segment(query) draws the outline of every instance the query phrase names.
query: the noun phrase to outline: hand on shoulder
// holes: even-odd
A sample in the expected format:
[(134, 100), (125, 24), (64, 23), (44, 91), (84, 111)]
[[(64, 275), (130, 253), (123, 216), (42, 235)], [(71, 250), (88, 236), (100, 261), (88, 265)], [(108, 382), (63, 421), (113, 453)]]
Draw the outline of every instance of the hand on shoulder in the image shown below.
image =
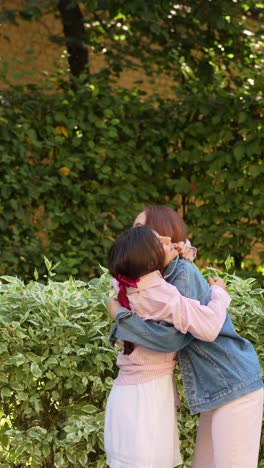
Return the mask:
[(209, 278), (208, 281), (209, 285), (212, 286), (218, 286), (225, 290), (226, 290), (226, 285), (223, 279), (219, 277), (212, 277), (214, 278)]
[(175, 245), (175, 248), (178, 252), (179, 256), (186, 260), (191, 262), (195, 259), (196, 255), (196, 248), (192, 246), (190, 242), (188, 240), (185, 242), (181, 241), (177, 243), (173, 244)]

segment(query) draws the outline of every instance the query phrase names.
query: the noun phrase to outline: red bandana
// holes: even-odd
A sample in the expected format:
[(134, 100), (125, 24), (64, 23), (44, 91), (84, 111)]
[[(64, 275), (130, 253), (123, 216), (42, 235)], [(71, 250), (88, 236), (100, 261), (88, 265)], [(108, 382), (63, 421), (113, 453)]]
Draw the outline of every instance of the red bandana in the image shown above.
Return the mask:
[(140, 278), (134, 280), (130, 279), (123, 275), (119, 274), (118, 274), (116, 278), (117, 279), (119, 283), (119, 287), (118, 300), (121, 305), (122, 306), (130, 310), (130, 307), (126, 292), (126, 288), (128, 287), (132, 287), (137, 288), (137, 283), (139, 282)]

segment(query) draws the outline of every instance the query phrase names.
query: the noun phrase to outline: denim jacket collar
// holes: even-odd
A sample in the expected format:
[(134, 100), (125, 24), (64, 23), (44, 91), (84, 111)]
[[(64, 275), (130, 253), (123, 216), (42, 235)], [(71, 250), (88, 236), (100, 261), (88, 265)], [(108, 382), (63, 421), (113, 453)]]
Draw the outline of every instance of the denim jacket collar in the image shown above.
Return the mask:
[(164, 279), (168, 281), (168, 279), (174, 272), (176, 270), (179, 258), (179, 256), (178, 255), (175, 259), (171, 260), (171, 261), (164, 270), (163, 275)]

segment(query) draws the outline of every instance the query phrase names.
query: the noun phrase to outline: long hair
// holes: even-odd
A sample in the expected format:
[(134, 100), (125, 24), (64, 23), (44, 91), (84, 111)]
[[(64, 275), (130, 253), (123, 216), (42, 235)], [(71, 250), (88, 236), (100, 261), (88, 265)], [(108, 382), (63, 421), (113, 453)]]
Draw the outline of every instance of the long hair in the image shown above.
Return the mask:
[(146, 216), (146, 225), (157, 232), (160, 236), (167, 236), (171, 237), (171, 241), (174, 242), (186, 241), (187, 235), (187, 229), (185, 224), (183, 220), (179, 214), (171, 208), (166, 206), (159, 206), (151, 205), (145, 207), (144, 212)]
[(110, 249), (108, 257), (108, 266), (110, 274), (115, 278), (119, 274), (123, 275), (131, 279), (136, 279), (152, 271), (159, 270), (162, 274), (164, 267), (164, 251), (161, 243), (158, 238), (148, 226), (136, 226), (138, 227), (133, 227), (119, 236)]
[[(119, 274), (133, 280), (153, 271), (158, 270), (162, 273), (164, 266), (164, 260), (165, 254), (161, 243), (158, 238), (150, 228), (146, 226), (140, 226), (136, 227), (133, 227), (119, 236), (110, 249), (108, 257), (108, 266), (110, 274), (116, 278)], [(134, 349), (134, 344), (128, 341), (124, 341), (124, 354), (129, 355)]]

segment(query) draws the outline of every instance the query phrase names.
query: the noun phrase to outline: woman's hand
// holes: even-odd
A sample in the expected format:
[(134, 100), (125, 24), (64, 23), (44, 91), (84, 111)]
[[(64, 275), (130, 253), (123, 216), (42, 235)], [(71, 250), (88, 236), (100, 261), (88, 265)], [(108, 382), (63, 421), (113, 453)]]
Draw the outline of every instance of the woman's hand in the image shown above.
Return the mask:
[(120, 340), (117, 340), (116, 344), (119, 346), (121, 352), (124, 352), (125, 347), (124, 345), (124, 341)]
[(225, 291), (226, 289), (226, 285), (223, 279), (219, 277), (212, 277), (214, 278), (209, 278), (208, 281), (209, 285), (212, 286), (218, 286), (224, 289)]
[(118, 307), (120, 307), (120, 304), (116, 298), (111, 298), (108, 303), (108, 313), (110, 317), (114, 320), (116, 319), (117, 311)]
[(179, 256), (186, 260), (191, 262), (195, 259), (196, 255), (196, 248), (192, 247), (189, 241), (186, 243), (182, 241), (179, 242), (174, 244), (176, 249), (177, 249)]

